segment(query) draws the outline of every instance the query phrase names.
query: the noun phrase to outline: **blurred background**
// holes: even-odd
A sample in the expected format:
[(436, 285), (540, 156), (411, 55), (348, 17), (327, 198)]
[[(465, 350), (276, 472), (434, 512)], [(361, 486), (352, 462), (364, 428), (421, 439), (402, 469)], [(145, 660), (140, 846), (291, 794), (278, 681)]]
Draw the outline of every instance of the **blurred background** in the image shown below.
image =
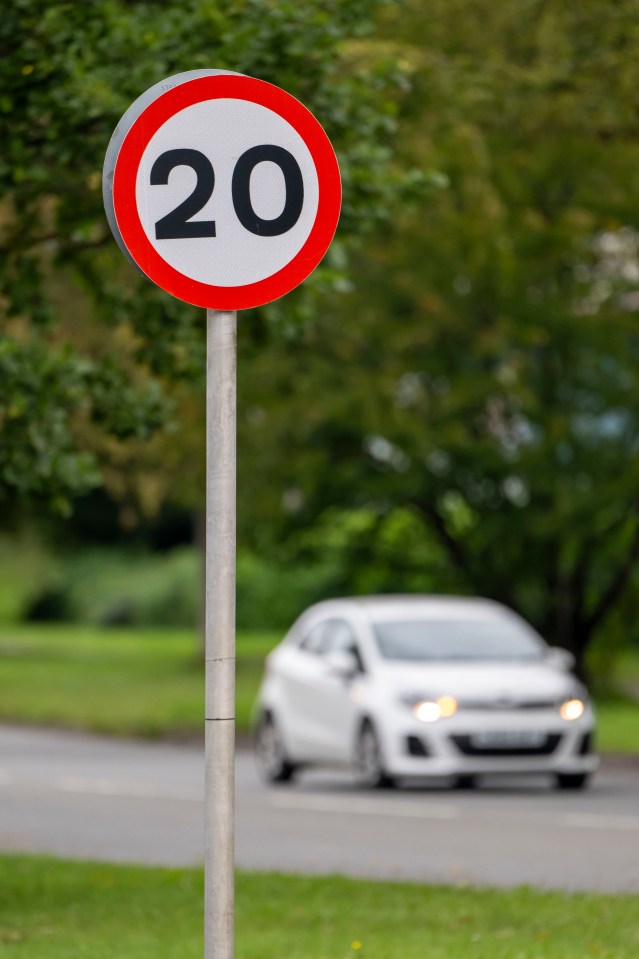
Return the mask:
[[(193, 69), (220, 68), (257, 76), (294, 94), (318, 117), (336, 147), (345, 198), (338, 234), (322, 264), (304, 285), (280, 301), (239, 316), (237, 741), (245, 746), (264, 660), (297, 615), (313, 601), (352, 594), (431, 593), (489, 597), (517, 610), (552, 645), (569, 649), (595, 700), (602, 768), (589, 794), (562, 797), (545, 789), (486, 789), (469, 796), (413, 790), (386, 800), (315, 772), (293, 793), (260, 787), (246, 750), (238, 751), (238, 864), (250, 870), (341, 873), (391, 882), (241, 873), (238, 877), (239, 946), (242, 957), (394, 956), (443, 958), (632, 959), (639, 951), (636, 916), (639, 700), (639, 0), (169, 0), (12, 0), (0, 20), (0, 848), (0, 924), (0, 945), (33, 959), (89, 954), (98, 959), (201, 955), (201, 871), (182, 868), (202, 860), (203, 570), (205, 323), (203, 313), (157, 290), (125, 260), (109, 232), (102, 204), (101, 169), (109, 138), (128, 105), (163, 77)], [(172, 865), (168, 871), (109, 865), (106, 860)], [(65, 862), (11, 854), (48, 853), (103, 862)], [(396, 885), (401, 878), (445, 886)]]
[[(308, 603), (330, 596), (382, 592), (458, 593), (494, 597), (522, 613), (550, 643), (569, 648), (600, 701), (603, 748), (633, 752), (639, 745), (639, 389), (639, 276), (636, 3), (490, 3), (484, 0), (243, 2), (142, 3), (104, 2), (79, 5), (32, 0), (13, 4), (0, 25), (1, 140), (0, 539), (0, 716), (98, 728), (121, 725), (123, 716), (98, 718), (101, 704), (137, 677), (132, 732), (199, 730), (204, 462), (204, 326), (201, 311), (167, 297), (129, 266), (113, 241), (101, 207), (101, 165), (110, 134), (129, 103), (160, 78), (187, 69), (215, 66), (258, 76), (288, 89), (320, 117), (337, 149), (344, 179), (344, 208), (337, 239), (312, 279), (283, 300), (240, 316), (238, 472), (238, 650), (244, 725), (265, 651)], [(156, 671), (165, 674), (171, 708), (145, 701), (144, 684)], [(56, 684), (33, 700), (31, 680), (43, 659)]]

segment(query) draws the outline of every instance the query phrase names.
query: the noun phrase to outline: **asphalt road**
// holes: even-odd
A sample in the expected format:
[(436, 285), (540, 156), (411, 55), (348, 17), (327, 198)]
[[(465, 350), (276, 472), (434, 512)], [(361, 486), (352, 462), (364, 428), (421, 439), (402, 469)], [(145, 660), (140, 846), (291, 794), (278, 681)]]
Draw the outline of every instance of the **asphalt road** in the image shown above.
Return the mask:
[[(524, 784), (495, 784), (467, 794), (441, 788), (415, 789), (380, 794), (363, 792), (352, 785), (349, 776), (327, 772), (308, 774), (295, 786), (266, 789), (258, 781), (250, 754), (239, 751), (237, 765), (237, 863), (243, 868), (310, 873), (339, 873), (370, 877), (509, 886), (525, 883), (549, 888), (639, 891), (639, 768), (604, 769), (588, 792), (577, 794), (553, 792), (543, 780)], [(195, 746), (121, 742), (74, 734), (0, 727), (0, 850), (49, 852), (61, 856), (159, 864), (194, 864), (202, 861), (203, 750)]]

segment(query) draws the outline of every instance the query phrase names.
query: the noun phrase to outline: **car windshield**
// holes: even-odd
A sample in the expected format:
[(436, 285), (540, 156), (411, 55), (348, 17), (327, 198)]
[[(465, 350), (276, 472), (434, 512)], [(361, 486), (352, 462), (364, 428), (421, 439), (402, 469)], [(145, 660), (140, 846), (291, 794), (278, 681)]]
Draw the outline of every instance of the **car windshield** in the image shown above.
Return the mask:
[(523, 622), (499, 617), (477, 620), (461, 618), (427, 618), (419, 620), (377, 623), (372, 626), (381, 656), (388, 660), (417, 661), (529, 661), (542, 659), (546, 650), (543, 642), (532, 629)]

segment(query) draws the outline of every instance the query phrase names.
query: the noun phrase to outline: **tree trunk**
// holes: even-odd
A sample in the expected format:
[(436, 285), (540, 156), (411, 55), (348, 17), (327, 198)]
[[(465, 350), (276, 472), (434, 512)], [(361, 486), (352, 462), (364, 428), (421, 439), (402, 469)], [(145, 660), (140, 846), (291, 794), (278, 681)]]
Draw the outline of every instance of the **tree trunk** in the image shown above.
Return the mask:
[(572, 652), (575, 657), (575, 672), (578, 678), (588, 685), (590, 680), (586, 658), (587, 653), (592, 633), (592, 631), (586, 623), (575, 619), (572, 625), (570, 639), (570, 644), (566, 647)]

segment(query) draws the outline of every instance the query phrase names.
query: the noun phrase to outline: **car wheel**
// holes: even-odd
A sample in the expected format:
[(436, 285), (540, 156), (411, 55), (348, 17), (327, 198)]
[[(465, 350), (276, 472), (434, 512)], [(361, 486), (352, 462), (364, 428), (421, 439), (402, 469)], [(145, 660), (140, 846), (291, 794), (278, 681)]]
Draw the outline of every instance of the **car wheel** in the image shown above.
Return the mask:
[(556, 784), (558, 789), (565, 790), (577, 790), (586, 788), (589, 783), (590, 778), (587, 773), (558, 773), (556, 777)]
[(257, 764), (261, 777), (266, 783), (282, 783), (291, 782), (298, 768), (288, 760), (279, 731), (272, 716), (268, 714), (263, 714), (259, 721), (256, 731), (255, 740), (255, 749)]
[(354, 769), (357, 782), (362, 786), (368, 788), (392, 788), (395, 784), (394, 780), (387, 774), (384, 768), (378, 737), (370, 721), (365, 721), (360, 728), (357, 738), (355, 749), (355, 758)]
[(471, 790), (477, 787), (477, 778), (472, 775), (464, 774), (466, 775), (460, 775), (456, 777), (453, 783), (453, 788), (460, 790)]

